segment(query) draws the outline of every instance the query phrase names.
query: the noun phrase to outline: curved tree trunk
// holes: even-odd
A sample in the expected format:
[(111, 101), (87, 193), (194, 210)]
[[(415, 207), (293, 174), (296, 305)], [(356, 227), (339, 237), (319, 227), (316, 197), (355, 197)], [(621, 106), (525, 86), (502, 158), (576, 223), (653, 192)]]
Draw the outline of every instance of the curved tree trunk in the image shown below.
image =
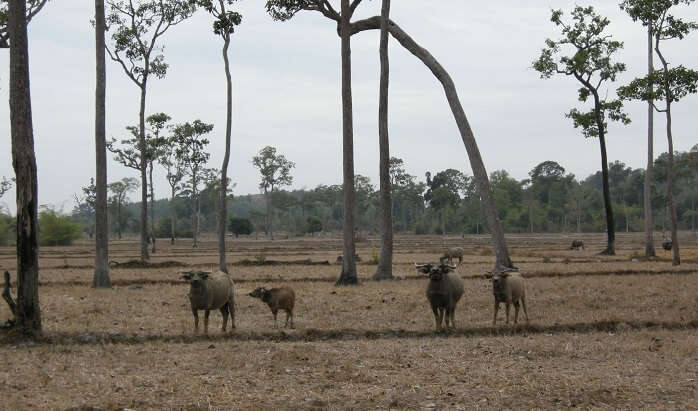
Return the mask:
[(608, 179), (608, 164), (604, 133), (600, 127), (599, 140), (601, 153), (602, 169), (602, 185), (607, 228), (607, 248), (600, 253), (604, 255), (615, 255), (615, 225), (611, 201)]
[(219, 269), (227, 273), (225, 240), (227, 216), (227, 187), (228, 183), (227, 172), (229, 163), (231, 139), (232, 115), (232, 82), (229, 65), (228, 51), (230, 40), (229, 34), (224, 36), (223, 55), (226, 79), (226, 91), (227, 105), (225, 145), (225, 151), (223, 163), (221, 169), (220, 199), (219, 210), (218, 244), (219, 260)]
[(109, 238), (107, 200), (107, 171), (106, 148), (105, 117), (106, 83), (105, 52), (105, 17), (104, 0), (95, 0), (95, 29), (96, 39), (95, 43), (96, 57), (95, 128), (96, 170), (96, 184), (95, 217), (96, 222), (95, 235), (95, 263), (92, 287), (97, 288), (111, 288), (108, 261), (108, 242)]
[(343, 250), (342, 271), (336, 285), (351, 285), (358, 284), (355, 259), (355, 240), (354, 236), (355, 224), (354, 162), (353, 155), (353, 126), (351, 76), (351, 52), (350, 43), (351, 33), (349, 0), (341, 0), (341, 19), (340, 23), (341, 41), (342, 100), (343, 148), (343, 190), (344, 208), (343, 231)]
[(668, 207), (671, 220), (671, 235), (673, 256), (672, 263), (674, 265), (680, 265), (680, 259), (678, 238), (677, 225), (677, 213), (673, 197), (673, 165), (674, 161), (673, 150), (672, 125), (671, 114), (671, 104), (670, 97), (667, 97), (666, 102), (666, 122), (668, 146), (667, 180), (667, 189), (666, 193), (667, 199), (667, 207)]
[(139, 140), (140, 162), (141, 192), (140, 234), (141, 263), (149, 261), (149, 255), (147, 239), (148, 231), (147, 222), (148, 218), (147, 211), (147, 190), (148, 186), (146, 172), (147, 164), (145, 130), (145, 110), (146, 94), (147, 74), (144, 73), (144, 77), (140, 86), (141, 90), (139, 117)]
[(374, 280), (392, 279), (393, 243), (392, 198), (392, 189), (390, 179), (390, 160), (388, 120), (389, 61), (388, 50), (388, 23), (390, 7), (390, 0), (383, 0), (381, 16), (381, 29), (379, 50), (380, 62), (379, 113), (380, 189), (380, 198), (382, 213), (382, 228), (381, 251), (378, 266), (373, 276)]
[(41, 317), (38, 288), (39, 284), (38, 277), (39, 272), (38, 257), (39, 250), (38, 241), (38, 189), (36, 161), (34, 148), (30, 88), (25, 0), (8, 0), (8, 32), (11, 44), (10, 51), (10, 116), (13, 166), (16, 178), (17, 232), (16, 241), (18, 285), (16, 307), (17, 326), (21, 334), (29, 338), (41, 335)]
[[(644, 191), (643, 195), (644, 211), (645, 245), (645, 257), (653, 257), (656, 255), (653, 243), (653, 220), (651, 198), (653, 167), (653, 142), (654, 112), (653, 103), (650, 99), (648, 102), (648, 137), (647, 164), (644, 183)], [(652, 44), (653, 36), (651, 27), (648, 27), (648, 74), (652, 74), (653, 70), (653, 55)]]
[[(392, 36), (406, 49), (422, 61), (442, 84), (450, 107), (460, 132), (463, 143), (466, 149), (482, 200), (485, 204), (487, 219), (495, 249), (496, 256), (495, 271), (506, 268), (515, 268), (509, 256), (503, 231), (499, 219), (492, 194), (487, 173), (471, 128), (465, 114), (456, 91), (455, 86), (449, 74), (429, 52), (420, 46), (392, 20), (389, 24), (389, 30)], [(368, 19), (355, 22), (352, 26), (352, 34), (365, 30), (380, 28), (380, 17), (373, 17)]]

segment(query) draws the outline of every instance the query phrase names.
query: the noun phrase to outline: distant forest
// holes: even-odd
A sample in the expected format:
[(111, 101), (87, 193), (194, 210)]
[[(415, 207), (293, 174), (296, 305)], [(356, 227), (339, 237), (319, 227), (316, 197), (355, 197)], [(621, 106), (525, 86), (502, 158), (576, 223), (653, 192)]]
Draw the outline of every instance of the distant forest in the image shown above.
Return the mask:
[[(605, 227), (600, 171), (580, 180), (555, 161), (544, 161), (529, 171), (529, 178), (520, 181), (510, 176), (506, 170), (498, 170), (489, 174), (500, 219), (506, 232), (512, 233), (533, 232), (603, 232)], [(474, 178), (454, 169), (427, 172), (424, 179), (406, 173), (403, 161), (392, 157), (390, 171), (393, 190), (393, 217), (395, 232), (422, 234), (476, 234), (489, 232)], [(321, 185), (309, 190), (272, 191), (270, 197), (273, 231), (294, 235), (320, 231), (342, 231), (342, 185)], [(609, 163), (609, 177), (617, 231), (643, 231), (643, 211), (642, 207), (644, 170), (627, 167), (623, 162)], [(688, 152), (675, 153), (676, 168), (674, 193), (681, 229), (695, 230), (698, 193), (698, 143)], [(171, 227), (171, 204), (176, 212), (176, 237), (192, 237), (193, 208), (186, 196), (177, 196), (174, 200), (162, 199), (154, 201), (155, 236), (169, 239)], [(365, 176), (356, 175), (357, 231), (367, 235), (379, 234), (380, 210), (376, 185)], [(252, 232), (267, 233), (266, 206), (262, 193), (228, 197), (228, 216), (249, 220)], [(654, 186), (652, 194), (655, 228), (662, 231), (669, 228), (669, 217), (665, 208), (666, 152), (655, 160)], [(109, 206), (111, 233), (138, 233), (139, 204), (124, 198), (118, 219), (116, 196), (112, 196)], [(218, 185), (213, 178), (200, 194), (200, 232), (216, 232)], [(76, 204), (71, 214), (72, 219), (82, 225), (90, 236), (94, 229), (94, 214), (85, 197), (75, 195)]]

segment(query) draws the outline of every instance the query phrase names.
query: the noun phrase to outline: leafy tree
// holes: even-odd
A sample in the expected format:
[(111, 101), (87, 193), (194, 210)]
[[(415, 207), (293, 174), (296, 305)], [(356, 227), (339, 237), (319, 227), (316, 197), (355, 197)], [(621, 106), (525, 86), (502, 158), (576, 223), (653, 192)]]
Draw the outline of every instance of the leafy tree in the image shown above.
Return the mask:
[(110, 192), (112, 192), (111, 202), (116, 208), (116, 223), (118, 238), (122, 239), (122, 231), (124, 224), (122, 217), (122, 208), (128, 197), (128, 194), (138, 188), (139, 184), (137, 178), (127, 177), (119, 181), (111, 183), (108, 186)]
[[(0, 3), (0, 49), (5, 48), (10, 48), (10, 38), (8, 28), (8, 0), (2, 0)], [(26, 0), (26, 23), (28, 24), (31, 20), (31, 19), (37, 15), (49, 0)]]
[(72, 214), (74, 218), (77, 217), (81, 222), (90, 238), (94, 236), (95, 228), (96, 200), (97, 189), (94, 178), (91, 178), (89, 184), (81, 189), (82, 194), (74, 194), (75, 205)]
[(184, 177), (185, 170), (185, 166), (182, 160), (177, 154), (177, 141), (175, 137), (171, 135), (161, 147), (162, 148), (158, 153), (158, 162), (165, 168), (166, 174), (166, 178), (170, 187), (170, 226), (171, 244), (175, 244), (177, 217), (175, 207), (175, 200), (178, 192), (182, 191), (182, 181)]
[(192, 213), (193, 223), (193, 242), (192, 247), (198, 247), (198, 235), (200, 220), (200, 195), (201, 185), (205, 182), (204, 178), (206, 171), (205, 166), (211, 156), (205, 150), (210, 141), (202, 136), (211, 132), (213, 128), (213, 124), (204, 123), (198, 119), (190, 123), (186, 123), (175, 126), (172, 130), (173, 134), (172, 138), (176, 145), (176, 156), (183, 166), (183, 174), (188, 178), (183, 185), (183, 191), (189, 196)]
[[(698, 23), (685, 21), (671, 14), (672, 8), (679, 5), (690, 5), (694, 0), (626, 0), (620, 4), (635, 21), (639, 21), (650, 29), (654, 42), (654, 50), (661, 63), (662, 69), (654, 70), (644, 77), (633, 80), (630, 84), (619, 90), (620, 95), (628, 99), (635, 99), (651, 102), (657, 112), (665, 112), (668, 147), (668, 153), (666, 194), (667, 204), (671, 218), (671, 234), (674, 265), (680, 265), (680, 257), (677, 231), (678, 221), (676, 207), (674, 201), (673, 185), (674, 163), (671, 108), (673, 104), (690, 94), (694, 94), (698, 89), (698, 71), (679, 65), (670, 69), (669, 63), (660, 46), (663, 41), (674, 39), (682, 39), (690, 33), (698, 28)], [(664, 108), (660, 109), (653, 103), (657, 100), (664, 100)]]
[(267, 146), (259, 151), (258, 155), (253, 157), (252, 162), (255, 167), (259, 170), (261, 177), (259, 187), (264, 194), (267, 206), (267, 220), (265, 229), (271, 236), (272, 240), (274, 239), (272, 226), (271, 205), (271, 194), (277, 188), (292, 184), (293, 177), (290, 173), (295, 166), (294, 162), (287, 160), (285, 156), (277, 153), (276, 147)]
[(230, 70), (228, 55), (228, 50), (230, 43), (231, 34), (233, 34), (236, 26), (240, 24), (242, 20), (242, 16), (237, 12), (226, 9), (226, 5), (232, 7), (236, 0), (194, 0), (198, 6), (202, 7), (210, 14), (214, 17), (213, 32), (222, 38), (223, 42), (223, 47), (222, 51), (226, 78), (226, 119), (225, 152), (223, 162), (221, 169), (220, 184), (223, 188), (220, 192), (218, 237), (219, 259), (219, 269), (224, 272), (227, 272), (226, 256), (225, 251), (225, 223), (227, 219), (227, 187), (228, 179), (227, 175), (230, 153), (232, 118), (232, 81)]
[(311, 235), (317, 232), (321, 232), (323, 228), (322, 220), (319, 217), (315, 216), (311, 216), (307, 218), (305, 231), (306, 233), (310, 233)]
[(105, 39), (106, 28), (105, 5), (104, 0), (95, 0), (95, 48), (96, 66), (95, 101), (95, 157), (96, 161), (95, 214), (95, 264), (93, 278), (93, 288), (110, 288), (111, 284), (109, 275), (108, 254), (108, 244), (109, 236), (108, 217), (106, 139), (106, 86)]
[(241, 234), (244, 235), (248, 235), (253, 232), (253, 228), (251, 220), (247, 218), (236, 217), (234, 216), (230, 218), (228, 226), (231, 232), (235, 234), (236, 238)]
[(445, 214), (456, 208), (461, 200), (460, 193), (465, 189), (466, 176), (460, 171), (453, 169), (449, 169), (439, 172), (432, 178), (429, 172), (426, 173), (427, 184), (428, 188), (424, 196), (428, 206), (436, 211), (439, 217), (440, 226), (442, 235), (446, 233), (446, 221)]
[(10, 50), (10, 121), (12, 153), (12, 161), (16, 179), (17, 219), (17, 300), (14, 311), (19, 332), (25, 337), (33, 338), (41, 334), (41, 315), (38, 290), (39, 282), (38, 278), (39, 272), (38, 257), (39, 250), (38, 239), (38, 205), (37, 172), (33, 133), (29, 73), (27, 27), (27, 4), (25, 0), (7, 0), (8, 7), (6, 16), (7, 33), (12, 42)]
[(389, 77), (388, 34), (389, 13), (391, 4), (390, 0), (382, 0), (381, 17), (381, 27), (379, 48), (380, 70), (379, 99), (379, 120), (380, 182), (381, 232), (381, 250), (378, 264), (372, 280), (392, 279), (393, 245), (392, 188), (391, 190), (389, 137), (388, 126), (388, 99)]
[(73, 241), (81, 237), (83, 229), (81, 225), (73, 221), (70, 217), (57, 214), (53, 209), (44, 209), (39, 215), (39, 227), (40, 225), (39, 241), (40, 245), (53, 246), (64, 246), (71, 245)]
[(625, 71), (625, 65), (621, 63), (613, 63), (611, 58), (623, 46), (622, 42), (611, 40), (611, 36), (604, 33), (605, 28), (609, 25), (609, 20), (595, 13), (593, 7), (577, 7), (572, 12), (572, 24), (565, 23), (562, 19), (564, 13), (560, 10), (553, 10), (551, 20), (557, 26), (561, 28), (562, 36), (559, 40), (546, 39), (546, 45), (537, 61), (532, 62), (534, 69), (540, 73), (541, 78), (546, 79), (558, 74), (574, 77), (582, 86), (578, 91), (579, 101), (586, 102), (591, 96), (593, 100), (593, 109), (583, 112), (574, 107), (566, 116), (572, 119), (575, 128), (581, 128), (585, 138), (598, 137), (600, 146), (602, 167), (604, 206), (607, 223), (607, 247), (601, 254), (615, 255), (615, 226), (608, 182), (608, 172), (606, 148), (607, 123), (609, 119), (627, 124), (631, 121), (622, 110), (622, 101), (618, 99), (610, 100), (601, 97), (600, 88), (604, 82), (615, 81), (617, 74)]
[(147, 85), (151, 74), (158, 78), (164, 78), (168, 67), (164, 61), (163, 48), (156, 43), (169, 28), (182, 22), (192, 14), (194, 6), (187, 0), (131, 0), (127, 1), (113, 0), (106, 0), (109, 10), (107, 21), (109, 27), (112, 31), (112, 45), (105, 48), (112, 60), (120, 64), (128, 78), (140, 89), (140, 103), (138, 133), (139, 168), (141, 176), (141, 221), (140, 225), (141, 249), (141, 261), (146, 262), (149, 258), (147, 243), (147, 180), (146, 176), (147, 162), (147, 145), (146, 140), (145, 109)]
[(10, 190), (15, 180), (14, 178), (8, 180), (4, 175), (0, 181), (0, 198), (2, 198), (6, 192)]

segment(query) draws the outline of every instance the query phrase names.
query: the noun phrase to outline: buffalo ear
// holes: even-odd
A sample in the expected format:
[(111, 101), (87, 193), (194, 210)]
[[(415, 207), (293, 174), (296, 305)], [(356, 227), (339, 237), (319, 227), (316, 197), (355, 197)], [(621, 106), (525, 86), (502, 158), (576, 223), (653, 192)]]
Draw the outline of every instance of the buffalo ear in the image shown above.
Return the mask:
[(202, 272), (199, 274), (202, 279), (204, 280), (208, 278), (211, 273), (207, 272)]
[(181, 278), (185, 280), (186, 281), (191, 281), (191, 280), (193, 277), (193, 273), (191, 272), (183, 272), (181, 276)]

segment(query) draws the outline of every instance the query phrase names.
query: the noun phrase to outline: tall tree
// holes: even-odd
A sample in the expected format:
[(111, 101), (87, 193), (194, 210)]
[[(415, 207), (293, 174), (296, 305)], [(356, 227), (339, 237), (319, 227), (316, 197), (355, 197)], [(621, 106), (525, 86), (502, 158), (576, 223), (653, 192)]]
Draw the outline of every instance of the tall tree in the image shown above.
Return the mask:
[[(440, 82), (444, 90), (448, 102), (461, 135), (478, 188), (479, 193), (485, 208), (486, 215), (491, 234), (496, 256), (495, 265), (495, 272), (515, 268), (510, 258), (503, 230), (500, 222), (485, 166), (471, 128), (459, 99), (455, 85), (449, 74), (437, 60), (427, 50), (422, 47), (394, 22), (391, 20), (388, 26), (391, 36), (397, 40), (403, 47), (425, 64)], [(367, 30), (374, 30), (380, 28), (381, 17), (372, 17), (352, 23), (350, 27), (352, 35)]]
[(169, 203), (170, 207), (171, 240), (171, 244), (175, 244), (176, 230), (176, 216), (175, 200), (178, 192), (182, 190), (182, 180), (184, 176), (184, 164), (181, 158), (177, 157), (177, 141), (175, 137), (171, 136), (167, 140), (159, 154), (158, 162), (166, 169), (166, 178), (170, 187), (171, 194)]
[(8, 10), (7, 31), (11, 43), (10, 52), (10, 118), (13, 166), (16, 178), (17, 234), (16, 242), (18, 287), (15, 313), (18, 329), (23, 336), (32, 338), (41, 334), (41, 317), (38, 288), (39, 284), (38, 246), (38, 222), (37, 209), (38, 205), (37, 172), (34, 143), (31, 106), (26, 7), (26, 0), (8, 0)]
[(374, 280), (392, 279), (393, 243), (392, 191), (390, 173), (390, 160), (388, 118), (389, 65), (388, 44), (389, 37), (388, 26), (391, 0), (382, 0), (381, 15), (381, 26), (379, 48), (380, 70), (379, 99), (379, 123), (380, 179), (379, 183), (380, 189), (380, 201), (382, 221), (381, 228), (381, 251), (377, 269), (373, 276)]
[(232, 118), (232, 81), (228, 53), (231, 36), (234, 32), (235, 27), (241, 23), (242, 17), (239, 13), (226, 9), (226, 5), (232, 7), (236, 0), (217, 0), (217, 5), (215, 0), (196, 0), (197, 4), (203, 8), (214, 17), (213, 29), (214, 33), (222, 38), (223, 42), (222, 52), (226, 79), (226, 117), (225, 152), (220, 174), (220, 183), (221, 187), (219, 201), (218, 240), (219, 262), (219, 270), (227, 272), (225, 249), (225, 241), (227, 214), (227, 189), (228, 179), (227, 175), (230, 153)]
[(354, 178), (353, 127), (352, 93), (351, 86), (351, 48), (350, 44), (351, 32), (351, 18), (362, 0), (340, 0), (340, 9), (338, 13), (327, 0), (268, 0), (266, 4), (267, 10), (274, 19), (284, 21), (290, 19), (301, 10), (316, 11), (337, 23), (341, 40), (342, 115), (343, 165), (343, 202), (344, 206), (343, 229), (343, 259), (341, 273), (336, 285), (345, 285), (358, 284), (358, 277), (356, 272), (355, 251), (355, 201)]
[[(607, 120), (620, 121), (625, 125), (631, 121), (622, 110), (622, 100), (608, 100), (600, 96), (600, 88), (605, 81), (615, 81), (617, 74), (625, 71), (625, 65), (621, 63), (613, 63), (611, 58), (623, 46), (622, 42), (611, 40), (611, 36), (603, 33), (609, 23), (608, 19), (595, 13), (593, 7), (584, 7), (576, 6), (571, 14), (573, 21), (571, 25), (562, 21), (563, 14), (562, 10), (553, 10), (551, 20), (557, 26), (561, 28), (562, 38), (556, 40), (546, 39), (546, 45), (537, 61), (532, 62), (534, 69), (540, 73), (541, 78), (546, 79), (558, 74), (574, 77), (582, 86), (578, 91), (579, 101), (585, 102), (592, 96), (594, 105), (590, 111), (582, 112), (575, 108), (565, 115), (573, 120), (575, 128), (581, 128), (585, 137), (598, 137), (601, 151), (603, 194), (607, 231), (607, 247), (601, 254), (615, 255), (615, 225), (608, 181), (608, 163), (606, 150)], [(558, 56), (563, 50), (571, 54)]]
[[(145, 109), (147, 85), (151, 74), (158, 78), (164, 78), (168, 65), (164, 62), (163, 47), (157, 45), (158, 40), (169, 28), (182, 22), (191, 16), (194, 7), (189, 0), (130, 0), (126, 1), (114, 0), (105, 0), (110, 9), (108, 20), (109, 28), (113, 28), (112, 47), (107, 46), (106, 50), (112, 60), (119, 63), (127, 76), (140, 90), (140, 101), (138, 135), (138, 150), (143, 154), (147, 150), (145, 130)], [(141, 154), (139, 164), (141, 179), (141, 214), (140, 230), (141, 262), (149, 260), (148, 246), (147, 207), (147, 157)]]
[(193, 248), (198, 248), (198, 236), (200, 220), (200, 187), (204, 180), (204, 176), (206, 172), (205, 166), (211, 156), (205, 150), (210, 141), (202, 136), (211, 132), (213, 128), (213, 124), (207, 124), (197, 119), (191, 123), (186, 123), (178, 125), (173, 128), (173, 138), (176, 143), (176, 155), (183, 165), (184, 175), (188, 177), (188, 181), (184, 185), (184, 189), (189, 195), (191, 208), (192, 212)]
[[(0, 48), (10, 48), (10, 35), (8, 29), (8, 4), (7, 0), (2, 0), (0, 3)], [(26, 14), (26, 22), (29, 23), (33, 17), (37, 15), (49, 0), (27, 0), (25, 12)]]
[(271, 196), (276, 188), (289, 185), (293, 182), (293, 177), (290, 173), (291, 169), (295, 167), (295, 163), (286, 159), (285, 155), (277, 154), (276, 147), (267, 146), (259, 151), (258, 155), (253, 157), (252, 161), (254, 166), (260, 171), (261, 179), (259, 186), (264, 194), (266, 205), (266, 230), (274, 240), (272, 224)]
[(111, 284), (109, 275), (108, 256), (108, 245), (109, 237), (107, 199), (107, 171), (105, 117), (106, 109), (106, 78), (105, 55), (105, 39), (106, 25), (104, 0), (95, 0), (95, 24), (96, 76), (95, 103), (95, 155), (96, 165), (95, 228), (95, 263), (92, 287), (97, 288), (110, 288)]
[(111, 183), (108, 186), (109, 191), (113, 194), (111, 201), (114, 206), (116, 206), (116, 222), (118, 238), (122, 239), (122, 230), (123, 226), (122, 215), (122, 209), (129, 193), (137, 189), (139, 185), (138, 179), (130, 177), (126, 177), (119, 181)]
[[(674, 265), (680, 265), (680, 259), (677, 229), (677, 215), (673, 191), (674, 167), (674, 157), (672, 127), (672, 104), (690, 94), (696, 93), (698, 86), (698, 72), (680, 65), (670, 69), (669, 64), (660, 46), (663, 41), (674, 39), (682, 39), (692, 31), (698, 29), (698, 24), (694, 22), (687, 22), (671, 14), (672, 8), (679, 5), (690, 5), (694, 0), (626, 0), (620, 5), (635, 21), (639, 21), (648, 28), (653, 36), (654, 51), (659, 59), (662, 67), (658, 70), (652, 70), (647, 76), (633, 80), (629, 85), (620, 89), (620, 93), (624, 98), (641, 100), (650, 102), (657, 111), (665, 113), (668, 148), (667, 178), (666, 191), (667, 206), (671, 219), (671, 233), (673, 256), (672, 261)], [(659, 109), (653, 101), (664, 100), (664, 109)]]

